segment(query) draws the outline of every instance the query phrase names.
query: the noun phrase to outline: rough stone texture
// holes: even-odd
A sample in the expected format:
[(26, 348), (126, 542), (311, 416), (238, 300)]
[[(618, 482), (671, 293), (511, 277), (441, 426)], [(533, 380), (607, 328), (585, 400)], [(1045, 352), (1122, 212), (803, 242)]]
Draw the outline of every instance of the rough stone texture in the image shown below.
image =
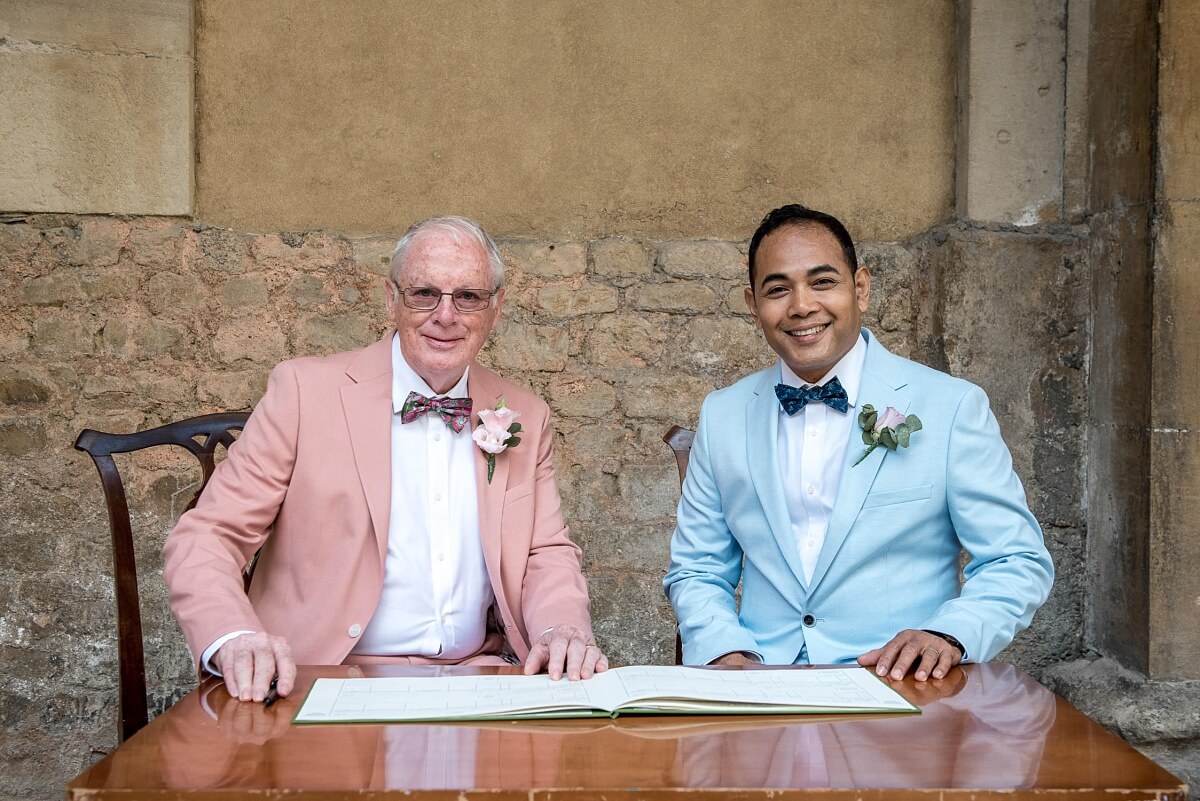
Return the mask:
[[(70, 444), (83, 426), (124, 432), (207, 411), (250, 408), (261, 394), (270, 368), (281, 358), (368, 344), (386, 329), (379, 286), (390, 246), (380, 237), (353, 240), (327, 232), (251, 234), (156, 218), (122, 220), (37, 216), (0, 226), (0, 318), (19, 322), (0, 373), (0, 451), (7, 465), (0, 486), (0, 587), (6, 587), (0, 639), (10, 681), (0, 698), (0, 714), (33, 739), (0, 746), (0, 759), (14, 766), (0, 792), (35, 798), (46, 775), (65, 779), (112, 746), (115, 660), (107, 526), (94, 469)], [(616, 663), (664, 663), (673, 659), (674, 621), (659, 589), (679, 491), (673, 456), (660, 438), (673, 423), (693, 427), (704, 395), (774, 360), (739, 301), (745, 242), (706, 242), (702, 250), (714, 259), (688, 258), (690, 277), (672, 277), (652, 254), (696, 252), (695, 244), (607, 239), (579, 242), (503, 241), (512, 281), (501, 326), (483, 353), (484, 362), (541, 393), (555, 410), (557, 470), (567, 518), (582, 547), (595, 603), (596, 630)], [(1051, 606), (1005, 655), (1036, 672), (1052, 661), (1082, 655), (1080, 409), (1083, 403), (1080, 247), (1073, 233), (1034, 236), (949, 226), (906, 243), (862, 243), (863, 261), (873, 272), (873, 300), (866, 321), (893, 350), (948, 365), (988, 388), (1061, 569)], [(146, 628), (156, 634), (149, 658), (153, 704), (160, 709), (192, 685), (189, 657), (164, 602), (159, 548), (195, 481), (184, 461), (157, 453), (127, 459), (145, 581)], [(641, 305), (646, 292), (685, 286), (703, 302)], [(1008, 291), (1018, 277), (1028, 292)]]
[(1041, 676), (1043, 682), (1083, 711), (1185, 781), (1194, 789), (1200, 782), (1200, 681), (1152, 681), (1108, 658), (1092, 657), (1066, 662), (1050, 667)]
[(230, 0), (197, 0), (197, 207), (200, 220), (242, 230), (328, 229), (362, 233), (399, 232), (412, 220), (449, 209), (467, 213), (499, 235), (582, 241), (610, 236), (745, 238), (768, 207), (800, 198), (857, 220), (863, 238), (903, 238), (947, 217), (953, 204), (955, 4), (942, 1), (783, 7), (766, 1), (732, 5), (714, 0), (680, 7), (629, 1), (486, 7), (463, 1), (430, 7), (370, 0), (341, 5), (310, 1), (281, 7)]
[(80, 0), (49, 0), (37, 3), (6, 1), (0, 4), (0, 176), (0, 208), (7, 210), (149, 214), (187, 214), (192, 209), (192, 2), (116, 0), (99, 4)]
[(1084, 422), (1087, 402), (1085, 372), (1088, 273), (1083, 236), (1070, 233), (1052, 236), (976, 230), (964, 227), (950, 231), (943, 245), (933, 245), (928, 258), (941, 288), (936, 301), (943, 355), (949, 372), (978, 383), (988, 394), (1034, 512), (1042, 525), (1056, 562), (1056, 581), (1050, 598), (1037, 617), (1037, 625), (1009, 649), (1010, 657), (1035, 673), (1043, 667), (1081, 653), (1084, 643), (1086, 531), (1083, 497)]

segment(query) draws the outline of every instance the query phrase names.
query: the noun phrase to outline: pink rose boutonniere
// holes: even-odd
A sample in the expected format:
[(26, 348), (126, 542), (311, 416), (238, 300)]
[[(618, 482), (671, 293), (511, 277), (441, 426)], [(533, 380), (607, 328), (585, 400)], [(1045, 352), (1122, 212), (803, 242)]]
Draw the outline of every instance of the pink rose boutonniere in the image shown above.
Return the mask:
[(496, 456), (508, 448), (517, 446), (521, 440), (517, 435), (522, 429), (521, 424), (516, 421), (520, 413), (507, 407), (502, 396), (498, 401), (495, 409), (486, 409), (479, 411), (480, 425), (475, 428), (472, 437), (479, 448), (485, 452), (487, 460), (487, 480), (490, 485), (494, 473)]
[(864, 404), (858, 419), (859, 424), (863, 431), (862, 440), (868, 446), (866, 450), (852, 466), (856, 466), (862, 461), (878, 446), (882, 445), (890, 451), (894, 451), (899, 447), (908, 448), (911, 434), (922, 429), (922, 423), (916, 415), (905, 415), (892, 407), (888, 406), (881, 417), (871, 404)]

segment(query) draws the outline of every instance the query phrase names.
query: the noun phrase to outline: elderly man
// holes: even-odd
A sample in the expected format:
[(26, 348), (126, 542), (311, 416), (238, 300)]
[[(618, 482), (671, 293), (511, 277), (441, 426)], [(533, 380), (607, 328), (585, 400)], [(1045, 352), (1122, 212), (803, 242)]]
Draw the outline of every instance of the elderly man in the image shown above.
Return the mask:
[[(837, 219), (798, 204), (769, 212), (751, 239), (746, 302), (768, 345), (779, 355), (779, 363), (709, 396), (704, 402), (678, 512), (665, 588), (678, 616), (687, 663), (858, 663), (900, 680), (912, 669), (917, 680), (939, 679), (963, 659), (989, 660), (1028, 624), (1050, 590), (1054, 569), (984, 392), (974, 385), (891, 354), (860, 324), (870, 299), (870, 272), (858, 264), (851, 236)], [(958, 557), (963, 548), (971, 554), (960, 589)], [(734, 601), (739, 580), (743, 585), (740, 609)]]
[[(271, 374), (266, 393), (194, 510), (183, 516), (163, 547), (171, 604), (201, 670), (222, 675), (232, 697), (263, 701), (274, 678), (281, 697), (292, 690), (296, 663), (499, 664), (522, 661), (526, 674), (546, 670), (552, 677), (587, 678), (608, 666), (593, 638), (578, 547), (568, 538), (553, 471), (548, 407), (541, 399), (474, 362), (499, 318), (504, 300), (503, 263), (492, 237), (466, 218), (442, 217), (416, 223), (395, 246), (385, 297), (394, 332), (362, 350), (283, 362)], [(262, 548), (248, 596), (243, 589), (242, 569)]]

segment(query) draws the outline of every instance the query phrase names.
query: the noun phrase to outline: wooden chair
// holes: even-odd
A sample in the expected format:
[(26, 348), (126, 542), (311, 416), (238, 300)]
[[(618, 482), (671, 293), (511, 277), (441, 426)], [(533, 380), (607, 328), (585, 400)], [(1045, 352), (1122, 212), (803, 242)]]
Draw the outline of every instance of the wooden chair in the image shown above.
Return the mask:
[[(677, 426), (672, 426), (664, 436), (663, 441), (670, 446), (675, 455), (681, 488), (685, 478), (694, 437), (694, 431)], [(683, 665), (681, 638), (677, 629), (675, 665)]]
[(85, 428), (79, 435), (73, 447), (89, 454), (100, 475), (107, 507), (113, 547), (114, 578), (117, 607), (119, 685), (119, 740), (124, 741), (148, 723), (148, 711), (141, 617), (131, 521), (123, 481), (112, 454), (127, 453), (162, 445), (174, 445), (185, 449), (194, 455), (201, 466), (202, 478), (199, 488), (186, 507), (192, 508), (210, 479), (215, 466), (215, 454), (218, 447), (228, 448), (235, 439), (234, 432), (243, 429), (250, 412), (233, 412), (198, 416), (132, 434), (111, 434)]

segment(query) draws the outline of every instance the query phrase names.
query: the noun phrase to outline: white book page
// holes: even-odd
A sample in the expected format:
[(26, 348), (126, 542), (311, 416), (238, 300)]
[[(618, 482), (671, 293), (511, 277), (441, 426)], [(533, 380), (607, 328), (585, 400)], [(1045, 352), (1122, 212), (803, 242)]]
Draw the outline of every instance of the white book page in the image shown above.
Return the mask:
[(586, 681), (552, 680), (547, 676), (482, 675), (478, 676), (317, 679), (295, 718), (296, 722), (333, 722), (448, 719), (485, 717), (508, 713), (531, 713), (567, 710), (584, 712), (590, 709), (610, 711), (621, 701), (619, 686), (603, 679), (609, 674), (600, 674)]
[[(620, 679), (627, 705), (656, 699), (720, 701), (740, 706), (776, 705), (794, 707), (826, 707), (834, 709), (859, 709), (912, 711), (912, 705), (866, 670), (861, 668), (838, 669), (758, 670), (708, 670), (699, 668), (642, 666), (622, 668), (612, 672)], [(673, 708), (687, 708), (687, 703), (669, 705)]]

